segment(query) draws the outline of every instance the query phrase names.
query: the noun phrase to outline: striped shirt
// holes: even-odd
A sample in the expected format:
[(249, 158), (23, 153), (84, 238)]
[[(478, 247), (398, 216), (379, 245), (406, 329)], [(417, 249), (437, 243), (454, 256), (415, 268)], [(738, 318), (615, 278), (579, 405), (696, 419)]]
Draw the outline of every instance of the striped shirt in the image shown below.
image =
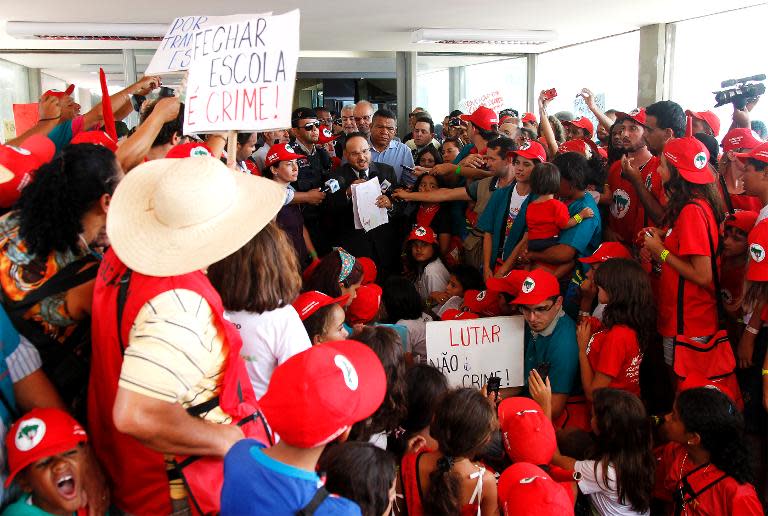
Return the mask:
[[(223, 344), (225, 335), (218, 331), (210, 305), (197, 293), (183, 289), (174, 289), (160, 294), (146, 303), (139, 311), (130, 330), (128, 347), (125, 351), (119, 387), (153, 398), (173, 403), (179, 403), (186, 408), (205, 402), (216, 395), (223, 379), (223, 367), (227, 354)], [(206, 420), (218, 423), (228, 423), (232, 420), (217, 407), (202, 416)]]

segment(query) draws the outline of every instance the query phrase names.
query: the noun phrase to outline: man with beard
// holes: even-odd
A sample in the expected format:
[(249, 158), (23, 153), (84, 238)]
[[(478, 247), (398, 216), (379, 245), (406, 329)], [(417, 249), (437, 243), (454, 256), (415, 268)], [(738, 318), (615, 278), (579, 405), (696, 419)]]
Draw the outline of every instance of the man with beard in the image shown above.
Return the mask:
[(617, 240), (631, 247), (638, 232), (647, 225), (644, 207), (639, 200), (635, 185), (623, 174), (623, 164), (629, 162), (645, 176), (641, 188), (645, 189), (645, 180), (652, 173), (648, 167), (653, 157), (645, 142), (645, 134), (646, 112), (641, 108), (628, 113), (617, 112), (616, 115), (621, 124), (619, 131), (621, 139), (621, 145), (627, 159), (614, 162), (608, 171), (607, 184), (609, 191), (602, 197), (609, 206), (608, 225), (606, 229), (606, 240)]

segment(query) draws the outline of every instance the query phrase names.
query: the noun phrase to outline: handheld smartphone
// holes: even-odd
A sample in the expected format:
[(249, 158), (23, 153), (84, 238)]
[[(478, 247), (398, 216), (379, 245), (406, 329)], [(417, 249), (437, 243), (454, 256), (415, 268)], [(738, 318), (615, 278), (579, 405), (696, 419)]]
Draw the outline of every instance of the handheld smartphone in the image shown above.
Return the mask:
[(550, 100), (558, 96), (556, 89), (552, 88), (543, 92), (544, 97), (548, 100)]
[(501, 378), (497, 376), (489, 376), (487, 383), (487, 392), (489, 393), (494, 392), (498, 393), (500, 389)]
[(385, 180), (381, 182), (380, 187), (382, 193), (385, 193), (391, 187), (391, 183), (387, 180)]
[(458, 118), (451, 118), (449, 121), (449, 125), (455, 127), (457, 127), (461, 125), (461, 120)]
[(536, 370), (543, 381), (547, 378), (550, 370), (551, 364), (550, 362), (542, 362), (537, 365)]
[(173, 88), (162, 86), (164, 87), (161, 87), (158, 93), (158, 97), (161, 98), (173, 97), (175, 95), (175, 91)]

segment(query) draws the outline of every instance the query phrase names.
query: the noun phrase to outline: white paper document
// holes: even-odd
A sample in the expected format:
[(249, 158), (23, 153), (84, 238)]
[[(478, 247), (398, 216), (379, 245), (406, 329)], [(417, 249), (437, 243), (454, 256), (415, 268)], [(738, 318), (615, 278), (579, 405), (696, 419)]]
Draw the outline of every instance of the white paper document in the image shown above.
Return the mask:
[(378, 177), (374, 177), (364, 183), (353, 184), (351, 188), (355, 226), (356, 229), (363, 229), (367, 232), (389, 222), (387, 210), (376, 206), (376, 199), (382, 195)]

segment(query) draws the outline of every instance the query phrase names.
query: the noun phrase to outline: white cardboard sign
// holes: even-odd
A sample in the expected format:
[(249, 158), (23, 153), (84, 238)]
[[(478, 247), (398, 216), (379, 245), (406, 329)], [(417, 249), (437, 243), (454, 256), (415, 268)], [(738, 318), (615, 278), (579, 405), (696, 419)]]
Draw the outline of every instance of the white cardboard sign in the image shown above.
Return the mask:
[(449, 384), (453, 387), (481, 387), (487, 383), (488, 377), (493, 376), (501, 377), (501, 388), (521, 386), (524, 384), (524, 322), (522, 316), (511, 316), (462, 320), (428, 322), (426, 332), (427, 360), (447, 376)]
[(295, 10), (279, 16), (257, 16), (232, 23), (212, 26), (195, 33), (192, 45), (192, 58), (189, 70), (186, 94), (184, 134), (235, 130), (264, 131), (292, 126), (290, 119), (299, 53), (299, 11)]
[(492, 109), (496, 114), (504, 108), (504, 99), (502, 95), (499, 91), (493, 91), (475, 98), (462, 101), (459, 105), (459, 109), (466, 113), (470, 114), (475, 111), (478, 107), (483, 106)]
[[(174, 18), (146, 70), (145, 75), (160, 75), (188, 70), (192, 56), (192, 45), (195, 33), (212, 26), (231, 23), (260, 16), (256, 14), (236, 15), (214, 17), (212, 16), (189, 16)], [(260, 15), (269, 16), (271, 12)]]

